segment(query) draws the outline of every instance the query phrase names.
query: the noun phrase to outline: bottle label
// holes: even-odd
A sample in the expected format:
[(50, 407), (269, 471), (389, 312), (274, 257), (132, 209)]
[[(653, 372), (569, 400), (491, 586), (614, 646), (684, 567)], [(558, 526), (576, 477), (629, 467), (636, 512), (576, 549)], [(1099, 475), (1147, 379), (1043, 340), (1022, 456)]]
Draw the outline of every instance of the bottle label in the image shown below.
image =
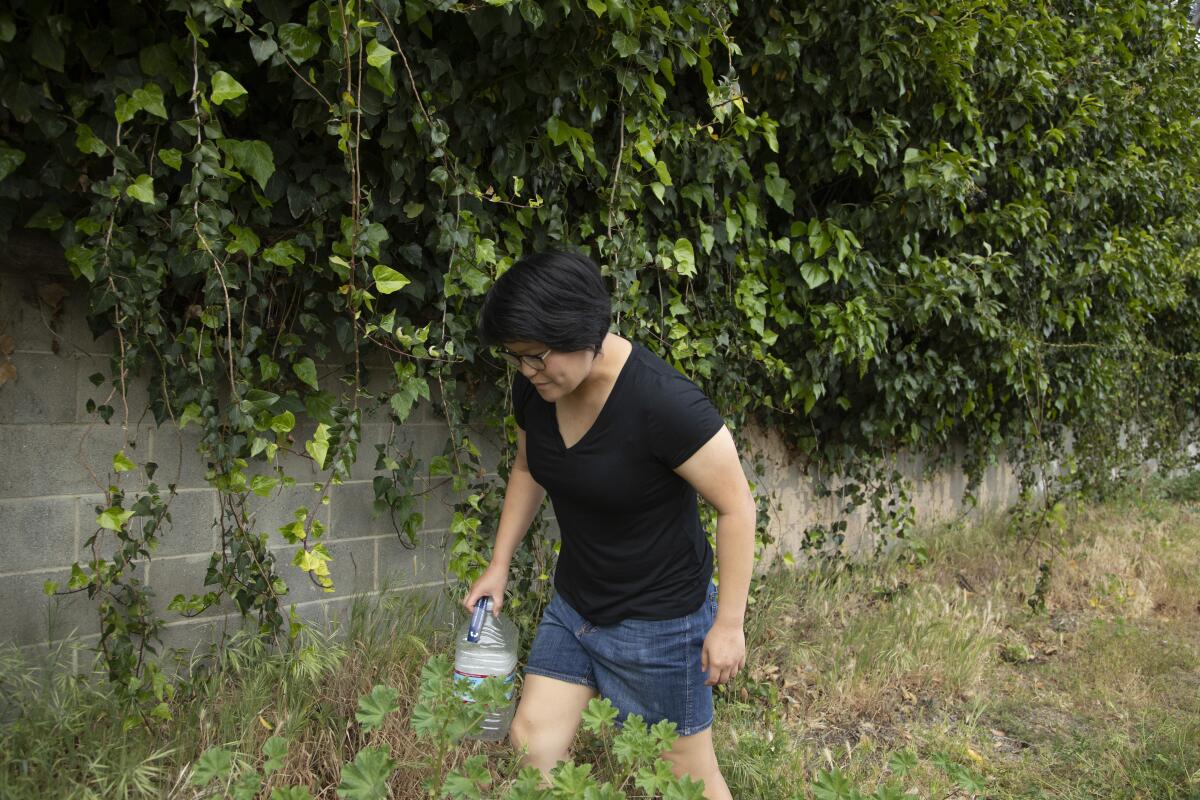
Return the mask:
[[(471, 692), (486, 679), (500, 676), (482, 675), (465, 672), (455, 668), (454, 673), (454, 680), (456, 687), (456, 695), (465, 702), (474, 702)], [(507, 687), (506, 698), (511, 701), (515, 690), (515, 675), (516, 671), (515, 667), (507, 676), (504, 676), (504, 682)]]

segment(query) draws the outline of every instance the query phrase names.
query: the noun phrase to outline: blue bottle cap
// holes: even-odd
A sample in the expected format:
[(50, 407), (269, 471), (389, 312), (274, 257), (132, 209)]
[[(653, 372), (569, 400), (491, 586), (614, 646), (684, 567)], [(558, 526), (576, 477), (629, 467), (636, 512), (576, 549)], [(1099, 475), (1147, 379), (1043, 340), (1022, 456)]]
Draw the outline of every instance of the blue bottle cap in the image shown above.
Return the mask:
[(490, 597), (484, 596), (477, 600), (468, 630), (467, 641), (473, 643), (478, 642), (486, 616), (490, 609), (492, 602)]

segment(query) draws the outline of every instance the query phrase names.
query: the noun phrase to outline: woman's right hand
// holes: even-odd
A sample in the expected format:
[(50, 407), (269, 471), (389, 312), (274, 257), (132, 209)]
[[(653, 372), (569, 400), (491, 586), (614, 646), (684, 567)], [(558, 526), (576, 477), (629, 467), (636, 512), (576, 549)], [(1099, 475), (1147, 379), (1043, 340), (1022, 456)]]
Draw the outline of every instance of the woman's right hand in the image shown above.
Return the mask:
[(472, 585), (463, 601), (463, 605), (468, 612), (473, 612), (475, 605), (479, 598), (490, 596), (493, 602), (493, 613), (497, 618), (504, 603), (505, 590), (508, 580), (508, 568), (501, 569), (495, 565), (490, 565), (485, 571)]

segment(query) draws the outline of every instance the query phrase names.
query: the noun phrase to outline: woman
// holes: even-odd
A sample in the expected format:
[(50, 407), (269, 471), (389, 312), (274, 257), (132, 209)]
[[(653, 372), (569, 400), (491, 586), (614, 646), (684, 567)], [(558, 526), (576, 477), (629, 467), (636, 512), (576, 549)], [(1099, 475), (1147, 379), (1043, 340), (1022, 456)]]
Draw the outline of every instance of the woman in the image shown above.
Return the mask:
[[(548, 491), (562, 535), (553, 597), (535, 635), (510, 736), (526, 763), (546, 772), (567, 758), (586, 704), (598, 694), (610, 699), (623, 717), (636, 712), (650, 725), (664, 718), (675, 722), (680, 736), (667, 756), (677, 774), (704, 781), (709, 800), (731, 797), (715, 758), (712, 737), (712, 686), (730, 681), (746, 660), (743, 622), (753, 561), (755, 508), (732, 437), (712, 405), (693, 383), (641, 346), (609, 332), (612, 305), (598, 267), (585, 256), (549, 252), (523, 258), (499, 278), (484, 301), (480, 335), (518, 369), (512, 389), (518, 427), (517, 452), (507, 484), (492, 560), (463, 600), (469, 610), (479, 597), (492, 596), (497, 615), (501, 611), (511, 559)], [(720, 566), (719, 596), (711, 582), (713, 553), (699, 519), (697, 492), (717, 509), (717, 556)]]

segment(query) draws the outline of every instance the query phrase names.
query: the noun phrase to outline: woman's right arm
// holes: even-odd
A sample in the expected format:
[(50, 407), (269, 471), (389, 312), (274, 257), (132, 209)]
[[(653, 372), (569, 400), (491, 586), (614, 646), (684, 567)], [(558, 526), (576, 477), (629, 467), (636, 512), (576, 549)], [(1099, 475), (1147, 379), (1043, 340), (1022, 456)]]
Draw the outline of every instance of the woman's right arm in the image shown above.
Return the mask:
[(473, 583), (463, 602), (468, 611), (472, 610), (476, 601), (482, 596), (490, 596), (493, 602), (494, 613), (498, 615), (504, 603), (504, 592), (507, 584), (510, 566), (513, 555), (526, 534), (546, 494), (530, 473), (526, 457), (526, 433), (518, 427), (517, 432), (517, 451), (507, 484), (491, 561), (484, 573)]

